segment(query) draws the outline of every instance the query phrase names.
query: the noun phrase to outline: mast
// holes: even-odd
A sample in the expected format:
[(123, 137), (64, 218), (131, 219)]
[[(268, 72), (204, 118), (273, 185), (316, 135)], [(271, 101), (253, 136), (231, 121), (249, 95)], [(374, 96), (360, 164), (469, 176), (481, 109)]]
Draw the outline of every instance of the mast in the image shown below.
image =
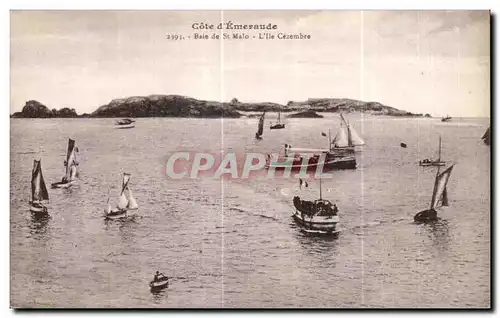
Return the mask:
[(278, 124), (280, 124), (281, 123), (280, 118), (280, 110), (278, 113)]
[(329, 136), (329, 149), (331, 152), (332, 148), (331, 133), (331, 129), (329, 129), (328, 138)]
[(441, 162), (441, 134), (439, 137), (439, 151), (438, 158), (438, 162)]
[(322, 200), (322, 184), (321, 180), (323, 179), (319, 178), (320, 182), (320, 200)]

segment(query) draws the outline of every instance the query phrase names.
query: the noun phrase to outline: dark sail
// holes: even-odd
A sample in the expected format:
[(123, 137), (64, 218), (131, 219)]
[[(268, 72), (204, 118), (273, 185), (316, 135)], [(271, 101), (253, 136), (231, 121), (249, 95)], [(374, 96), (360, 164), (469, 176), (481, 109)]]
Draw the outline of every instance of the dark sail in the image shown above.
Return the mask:
[(431, 204), (431, 209), (435, 209), (439, 207), (440, 203), (446, 206), (448, 203), (448, 197), (446, 191), (447, 184), (452, 171), (454, 165), (452, 165), (443, 172), (439, 174), (439, 171), (436, 176), (433, 194)]
[(490, 134), (491, 134), (490, 132), (490, 128), (489, 126), (485, 133), (482, 137), (483, 142), (488, 145), (490, 145), (490, 137), (491, 139)]
[(43, 176), (41, 168), (41, 160), (34, 160), (32, 175), (32, 182), (31, 180), (32, 188), (32, 200), (35, 201), (49, 200), (49, 196), (48, 193)]
[(261, 116), (259, 120), (259, 122), (257, 134), (259, 136), (260, 136), (264, 133), (263, 132), (264, 121), (265, 111)]
[(449, 205), (448, 201), (447, 188), (445, 188), (443, 192), (442, 199), (442, 206), (447, 206)]
[(75, 146), (75, 140), (69, 139), (68, 144), (67, 155), (65, 163), (66, 171), (65, 176), (65, 180), (69, 181), (73, 180), (76, 176), (77, 175), (77, 171), (76, 164), (77, 166), (76, 157), (76, 152), (78, 152), (78, 150)]

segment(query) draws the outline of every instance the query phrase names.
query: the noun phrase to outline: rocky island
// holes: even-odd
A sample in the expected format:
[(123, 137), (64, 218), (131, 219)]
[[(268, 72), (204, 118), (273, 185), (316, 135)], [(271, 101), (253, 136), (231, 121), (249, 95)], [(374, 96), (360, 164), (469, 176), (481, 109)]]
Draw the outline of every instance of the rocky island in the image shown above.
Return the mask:
[[(303, 118), (318, 118), (323, 117), (317, 113), (323, 112), (340, 113), (361, 112), (365, 114), (410, 117), (423, 117), (423, 114), (416, 114), (381, 104), (377, 102), (367, 102), (350, 99), (328, 98), (316, 98), (298, 102), (290, 101), (285, 105), (268, 102), (259, 102), (247, 103), (241, 102), (234, 98), (229, 102), (207, 101), (179, 95), (149, 95), (115, 99), (108, 103), (99, 107), (90, 114), (77, 115), (75, 109), (65, 108), (51, 110), (46, 106), (35, 100), (27, 101), (21, 112), (16, 112), (10, 116), (14, 118), (65, 118), (88, 117), (102, 118), (117, 117), (164, 117), (227, 118), (237, 118), (242, 117), (242, 113), (249, 112), (300, 112), (288, 117)], [(431, 117), (428, 113), (424, 117)]]
[(55, 109), (50, 110), (48, 107), (39, 102), (35, 100), (30, 100), (26, 102), (26, 103), (21, 112), (16, 112), (10, 116), (13, 118), (74, 118), (78, 117), (77, 113), (76, 113), (75, 109), (63, 108), (59, 110)]

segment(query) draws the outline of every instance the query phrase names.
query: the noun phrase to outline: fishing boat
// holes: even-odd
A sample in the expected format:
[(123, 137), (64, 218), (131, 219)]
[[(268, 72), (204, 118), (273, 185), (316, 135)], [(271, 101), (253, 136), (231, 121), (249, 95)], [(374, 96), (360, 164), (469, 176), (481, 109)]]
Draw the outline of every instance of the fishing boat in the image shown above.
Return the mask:
[(36, 215), (48, 215), (48, 208), (44, 205), (44, 201), (48, 201), (49, 197), (46, 185), (43, 176), (41, 168), (41, 160), (34, 160), (32, 173), (31, 184), (31, 200), (29, 201), (30, 207), (30, 211)]
[(258, 124), (258, 129), (255, 135), (255, 137), (257, 140), (261, 140), (262, 138), (264, 123), (265, 112), (262, 112), (264, 113), (260, 116)]
[(75, 147), (75, 141), (69, 138), (68, 143), (66, 160), (64, 162), (65, 170), (65, 174), (60, 182), (52, 183), (51, 186), (53, 188), (66, 188), (70, 187), (75, 184), (78, 176), (78, 167), (79, 163), (77, 161), (76, 157), (76, 153), (79, 151), (77, 147)]
[(311, 234), (332, 234), (336, 233), (336, 226), (339, 221), (338, 210), (335, 204), (333, 204), (328, 200), (322, 199), (321, 180), (320, 178), (320, 194), (319, 199), (313, 201), (303, 200), (298, 196), (294, 196), (293, 201), (295, 211), (292, 216), (297, 225), (301, 228), (301, 231)]
[[(272, 158), (268, 156), (266, 164), (267, 169), (272, 168), (278, 170), (290, 169), (293, 171), (302, 170), (310, 171), (318, 169), (320, 165), (325, 169), (356, 169), (357, 164), (355, 154), (355, 146), (362, 146), (365, 144), (354, 129), (345, 119), (341, 113), (341, 128), (332, 142), (330, 129), (328, 135), (329, 139), (328, 144), (328, 148), (293, 148), (289, 145), (285, 144), (285, 150), (283, 154), (278, 155), (278, 157)], [(321, 136), (327, 136), (324, 132)]]
[(278, 112), (278, 119), (277, 123), (273, 125), (271, 122), (270, 128), (271, 130), (278, 129), (283, 129), (285, 128), (285, 124), (283, 123), (281, 123), (281, 112)]
[(447, 116), (442, 118), (441, 121), (444, 122), (450, 121), (452, 118), (452, 116), (451, 118), (448, 114)]
[(414, 221), (419, 223), (424, 222), (433, 221), (437, 220), (437, 213), (436, 209), (442, 206), (448, 206), (447, 184), (451, 174), (454, 164), (441, 173), (439, 171), (439, 166), (436, 173), (433, 192), (430, 207), (428, 210), (421, 211), (414, 216)]
[(154, 280), (149, 283), (150, 289), (152, 291), (158, 291), (168, 287), (169, 283), (169, 278), (165, 276), (158, 278), (156, 281)]
[(126, 118), (115, 122), (115, 128), (118, 129), (125, 129), (134, 128), (135, 126), (135, 121), (131, 119)]
[(117, 206), (115, 209), (111, 209), (110, 198), (108, 194), (107, 207), (105, 210), (105, 218), (112, 220), (117, 219), (121, 219), (127, 217), (127, 212), (130, 210), (138, 210), (138, 205), (131, 191), (129, 186), (130, 174), (128, 173), (123, 173), (121, 192), (119, 197), (119, 201)]
[(445, 166), (446, 163), (443, 161), (441, 161), (441, 135), (439, 138), (439, 146), (438, 157), (436, 160), (430, 159), (428, 159), (420, 160), (419, 163), (420, 166)]
[[(339, 155), (348, 155), (354, 153), (356, 148), (354, 147), (360, 147), (365, 145), (364, 141), (359, 135), (352, 125), (344, 118), (343, 114), (340, 114), (340, 118), (341, 120), (340, 124), (340, 128), (333, 140), (334, 141), (330, 141), (330, 151), (335, 153)], [(329, 131), (329, 139), (331, 140), (330, 133)]]
[(485, 133), (481, 138), (486, 145), (490, 145), (491, 141), (491, 135), (490, 128), (489, 126)]
[(269, 154), (266, 161), (266, 168), (280, 170), (290, 169), (292, 171), (297, 171), (301, 170), (312, 171), (322, 167), (324, 169), (356, 169), (356, 159), (354, 155), (347, 155), (331, 152), (325, 148), (320, 148), (316, 149), (312, 148), (293, 148), (289, 145), (285, 144), (285, 149), (284, 153), (272, 158)]

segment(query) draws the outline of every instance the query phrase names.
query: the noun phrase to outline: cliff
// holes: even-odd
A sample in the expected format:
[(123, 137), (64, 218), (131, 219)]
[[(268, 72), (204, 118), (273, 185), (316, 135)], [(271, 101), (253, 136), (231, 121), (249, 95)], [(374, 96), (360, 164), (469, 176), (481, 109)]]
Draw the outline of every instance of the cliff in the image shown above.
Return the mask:
[[(350, 99), (328, 98), (312, 98), (301, 102), (289, 101), (285, 109), (296, 111), (306, 109), (318, 112), (342, 112), (346, 113), (353, 112), (362, 112), (367, 114), (376, 115), (398, 116), (415, 117), (422, 117), (424, 114), (417, 114), (397, 109), (393, 107), (387, 106), (380, 103), (371, 101), (367, 102)], [(427, 117), (431, 116), (426, 113)]]
[(13, 118), (74, 118), (78, 117), (77, 113), (76, 113), (75, 109), (63, 108), (59, 110), (55, 109), (50, 110), (48, 107), (39, 102), (35, 100), (30, 100), (26, 102), (26, 103), (21, 112), (16, 112), (10, 116)]
[(132, 97), (112, 100), (109, 104), (104, 105), (100, 107), (89, 116), (94, 117), (188, 117), (211, 118), (218, 118), (222, 116), (233, 118), (237, 118), (242, 115), (238, 112), (227, 103), (223, 103), (212, 101), (207, 101), (176, 95), (151, 95), (146, 97)]

